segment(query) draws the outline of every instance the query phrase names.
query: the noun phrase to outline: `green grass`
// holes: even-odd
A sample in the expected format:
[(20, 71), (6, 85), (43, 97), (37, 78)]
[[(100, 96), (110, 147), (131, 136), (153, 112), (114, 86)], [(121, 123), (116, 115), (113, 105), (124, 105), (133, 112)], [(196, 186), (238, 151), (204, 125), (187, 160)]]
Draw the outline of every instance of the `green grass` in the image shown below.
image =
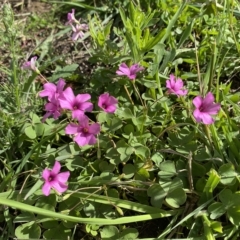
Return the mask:
[[(238, 239), (240, 234), (238, 228), (240, 217), (239, 172), (240, 168), (239, 139), (239, 52), (240, 6), (238, 1), (231, 0), (215, 2), (185, 1), (125, 1), (54, 1), (52, 11), (44, 15), (33, 14), (21, 22), (9, 6), (5, 4), (0, 15), (2, 36), (0, 40), (2, 56), (0, 70), (2, 80), (0, 84), (0, 200), (2, 239), (21, 238), (49, 239), (54, 237), (60, 239), (158, 239)], [(95, 109), (87, 116), (102, 126), (95, 145), (78, 146), (71, 136), (65, 134), (65, 127), (72, 121), (70, 112), (64, 112), (58, 120), (51, 118), (42, 123), (45, 100), (37, 96), (46, 81), (55, 83), (63, 77), (76, 94), (89, 93)], [(69, 171), (68, 190), (61, 195), (53, 190), (47, 198), (42, 191), (42, 171), (46, 168), (52, 169), (55, 160), (60, 162), (64, 171)], [(193, 115), (194, 107), (192, 101), (196, 96), (204, 96), (212, 91), (216, 102), (221, 104), (221, 109), (215, 117), (215, 124), (207, 125), (197, 123)], [(66, 15), (73, 7), (77, 19), (82, 18), (80, 23), (87, 23), (89, 27), (83, 38), (76, 42), (71, 41), (71, 28), (65, 25)], [(188, 94), (182, 98), (167, 94), (166, 81), (171, 73), (183, 80)], [(145, 70), (138, 73), (135, 82), (116, 75), (116, 70), (123, 61), (129, 66), (138, 62)], [(118, 99), (117, 111), (113, 114), (107, 114), (98, 107), (98, 96), (105, 92)], [(21, 69), (22, 63), (33, 56), (38, 56), (37, 64), (40, 74)], [(22, 46), (22, 39), (30, 43), (30, 48)]]

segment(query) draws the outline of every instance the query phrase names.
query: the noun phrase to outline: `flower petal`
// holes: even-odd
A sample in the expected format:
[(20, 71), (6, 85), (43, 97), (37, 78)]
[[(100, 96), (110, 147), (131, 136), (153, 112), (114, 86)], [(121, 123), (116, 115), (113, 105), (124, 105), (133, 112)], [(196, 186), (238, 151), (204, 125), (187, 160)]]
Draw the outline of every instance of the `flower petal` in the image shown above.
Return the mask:
[(80, 146), (84, 146), (88, 144), (86, 136), (79, 134), (78, 135), (74, 137), (74, 141)]
[(220, 111), (221, 105), (220, 103), (215, 103), (217, 104), (211, 104), (211, 105), (206, 107), (204, 110), (209, 114), (215, 115)]
[(52, 169), (51, 174), (55, 176), (59, 173), (61, 168), (61, 164), (57, 161), (55, 161), (55, 163)]
[(116, 110), (116, 106), (115, 105), (111, 105), (109, 106), (105, 109), (103, 110), (106, 112), (110, 113), (114, 113)]
[(57, 89), (58, 93), (61, 93), (63, 91), (64, 87), (66, 84), (65, 80), (61, 78), (60, 78), (57, 84)]
[(93, 104), (90, 102), (85, 102), (81, 104), (81, 109), (82, 111), (91, 112), (93, 109)]
[(202, 102), (204, 108), (206, 108), (210, 105), (212, 105), (214, 101), (214, 97), (212, 93), (210, 92), (208, 92), (203, 100), (203, 104)]
[(77, 124), (71, 123), (67, 125), (65, 129), (65, 133), (68, 134), (76, 134), (78, 132), (78, 128), (79, 126)]
[(63, 94), (63, 100), (65, 100), (71, 104), (73, 104), (74, 100), (75, 100), (75, 96), (71, 87), (67, 87), (63, 92), (62, 96)]
[(49, 181), (48, 180), (51, 174), (51, 170), (47, 169), (44, 169), (42, 173), (42, 177), (45, 181)]
[(51, 182), (52, 187), (60, 193), (66, 192), (65, 191), (69, 188), (68, 187), (66, 184), (59, 182), (56, 180), (55, 180)]
[(96, 123), (95, 123), (91, 125), (90, 125), (88, 129), (88, 131), (90, 134), (94, 134), (95, 135), (100, 133), (100, 124)]
[(72, 113), (72, 118), (75, 119), (79, 119), (80, 115), (84, 115), (84, 112), (82, 110), (76, 109), (78, 110), (73, 110)]
[(211, 117), (212, 116), (207, 113), (202, 113), (201, 116), (202, 122), (205, 124), (212, 124), (214, 121), (215, 120)]
[(49, 182), (45, 182), (42, 188), (42, 191), (45, 196), (49, 196), (51, 188), (51, 184)]
[(201, 107), (203, 102), (203, 98), (199, 96), (198, 96), (194, 98), (192, 102), (193, 102), (193, 103), (196, 108), (200, 108)]
[(66, 183), (67, 182), (70, 175), (70, 172), (68, 171), (60, 173), (59, 173), (56, 178), (57, 180), (58, 181), (62, 183)]
[(130, 70), (128, 66), (124, 63), (123, 63), (119, 66), (119, 70), (115, 72), (119, 75), (124, 75), (129, 76), (130, 74)]
[(95, 136), (94, 135), (91, 135), (87, 136), (86, 140), (88, 145), (94, 145), (97, 141)]

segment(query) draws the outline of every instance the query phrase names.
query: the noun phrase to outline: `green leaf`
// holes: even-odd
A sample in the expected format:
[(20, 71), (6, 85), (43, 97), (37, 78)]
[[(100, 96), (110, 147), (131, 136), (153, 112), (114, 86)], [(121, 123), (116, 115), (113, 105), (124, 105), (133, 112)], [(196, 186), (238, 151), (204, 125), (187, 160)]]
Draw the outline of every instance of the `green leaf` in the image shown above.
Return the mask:
[(100, 232), (101, 238), (103, 240), (113, 240), (117, 239), (117, 238), (119, 231), (117, 227), (113, 226), (105, 226), (105, 228), (104, 226)]
[(15, 223), (28, 222), (28, 223), (35, 220), (35, 217), (33, 213), (27, 212), (22, 212), (24, 213), (20, 213), (13, 221)]
[(145, 181), (148, 179), (149, 179), (150, 175), (148, 171), (144, 168), (140, 168), (140, 170), (139, 168), (135, 174), (135, 178), (136, 180)]
[(137, 238), (139, 234), (137, 230), (138, 229), (132, 228), (126, 228), (128, 229), (124, 229), (118, 236), (118, 239), (120, 240), (133, 239), (137, 239)]
[(30, 222), (26, 223), (25, 223), (19, 226), (15, 229), (15, 234), (18, 239), (39, 239), (41, 235), (41, 230), (39, 226), (33, 221)]
[(160, 208), (162, 207), (162, 203), (164, 199), (167, 194), (162, 187), (158, 184), (154, 184), (148, 188), (147, 193), (150, 198), (151, 196), (151, 203), (154, 207), (158, 207)]
[(124, 178), (128, 179), (133, 177), (135, 172), (135, 168), (134, 165), (130, 164), (126, 164), (126, 166), (125, 164), (123, 168)]
[(43, 182), (43, 181), (39, 179), (32, 187), (28, 192), (24, 198), (25, 201), (29, 196), (31, 196), (33, 194), (42, 186)]
[(219, 175), (220, 173), (221, 178), (220, 182), (225, 185), (232, 185), (236, 182), (236, 178), (237, 174), (233, 165), (234, 164), (228, 163), (223, 165), (219, 168)]
[(219, 233), (223, 233), (222, 228), (223, 230), (222, 223), (217, 221), (213, 221), (212, 223), (211, 221), (211, 227), (214, 231)]
[(125, 108), (123, 109), (118, 109), (116, 112), (118, 116), (124, 119), (132, 119), (134, 116), (132, 112), (129, 108)]
[(58, 227), (46, 230), (43, 234), (44, 238), (47, 239), (63, 239), (65, 240), (70, 238), (71, 236), (71, 229), (69, 229), (65, 228), (63, 224), (62, 223), (58, 225)]
[(37, 136), (35, 131), (31, 125), (27, 127), (24, 129), (24, 131), (27, 137), (31, 139), (35, 139), (36, 137)]
[(190, 35), (192, 30), (192, 28), (194, 24), (195, 20), (194, 22), (194, 18), (191, 22), (185, 29), (181, 36), (180, 40), (178, 44), (178, 47), (176, 48), (180, 49), (183, 44), (187, 39)]
[(232, 223), (233, 225), (238, 226), (240, 225), (240, 205), (236, 206), (233, 206), (227, 210), (227, 212), (229, 219)]
[(185, 191), (181, 188), (176, 188), (178, 189), (175, 189), (168, 194), (166, 198), (166, 202), (172, 207), (175, 208), (179, 208), (180, 206), (181, 205), (185, 203), (186, 199), (186, 195)]
[(226, 210), (223, 204), (218, 202), (215, 202), (211, 204), (208, 208), (208, 212), (210, 212), (210, 218), (212, 219), (216, 219), (222, 216), (226, 211)]

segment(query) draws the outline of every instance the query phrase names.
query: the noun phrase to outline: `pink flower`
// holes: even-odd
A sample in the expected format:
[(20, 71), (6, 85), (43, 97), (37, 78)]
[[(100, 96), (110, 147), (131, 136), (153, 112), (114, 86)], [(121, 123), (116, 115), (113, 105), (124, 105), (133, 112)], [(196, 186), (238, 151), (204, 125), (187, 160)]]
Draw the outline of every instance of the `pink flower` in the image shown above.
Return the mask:
[(77, 22), (77, 20), (75, 18), (75, 9), (72, 9), (72, 12), (70, 12), (67, 14), (67, 18), (68, 20), (66, 24), (67, 25)]
[(66, 84), (64, 79), (60, 78), (56, 86), (54, 83), (45, 83), (43, 86), (44, 90), (42, 90), (39, 94), (40, 97), (48, 97), (48, 100), (51, 101), (51, 98), (55, 96), (57, 98), (62, 94), (64, 87)]
[(77, 23), (76, 26), (75, 26), (71, 24), (72, 30), (73, 31), (72, 40), (75, 41), (79, 38), (83, 38), (84, 37), (84, 33), (83, 30), (87, 30), (88, 28), (87, 24), (81, 24)]
[(101, 95), (100, 94), (98, 102), (98, 106), (104, 110), (106, 112), (110, 113), (114, 113), (116, 110), (116, 105), (118, 102), (118, 100), (112, 96), (109, 95), (109, 93), (105, 93)]
[(37, 73), (40, 73), (36, 66), (36, 62), (37, 58), (36, 56), (34, 57), (33, 57), (29, 60), (31, 61), (28, 61), (24, 63), (23, 62), (22, 69), (31, 70)]
[(127, 76), (130, 80), (134, 80), (136, 77), (137, 72), (139, 72), (143, 70), (144, 68), (139, 65), (140, 64), (135, 64), (133, 65), (129, 68), (125, 63), (122, 63), (119, 68), (120, 69), (116, 71), (117, 75), (122, 76)]
[(91, 98), (90, 94), (78, 94), (75, 98), (75, 96), (71, 88), (69, 87), (63, 91), (63, 92), (59, 98), (59, 100), (61, 108), (66, 109), (68, 109), (72, 111), (72, 116), (73, 118), (77, 118), (80, 115), (84, 114), (85, 111), (89, 112), (92, 111), (93, 107), (93, 104), (89, 102), (86, 102)]
[(53, 116), (54, 119), (58, 119), (61, 115), (62, 108), (60, 106), (59, 101), (56, 97), (52, 97), (50, 102), (46, 103), (45, 105), (45, 109), (46, 113), (43, 117), (42, 122), (46, 122), (45, 121), (48, 117)]
[(80, 146), (90, 145), (94, 145), (96, 143), (96, 139), (95, 135), (97, 135), (100, 131), (100, 124), (96, 123), (89, 125), (89, 121), (88, 117), (84, 115), (80, 115), (78, 118), (79, 123), (78, 124), (72, 123), (68, 124), (65, 130), (65, 133), (68, 134), (74, 134), (74, 141)]
[(48, 196), (50, 193), (51, 188), (55, 189), (56, 190), (60, 193), (62, 193), (66, 191), (68, 187), (66, 184), (70, 175), (70, 172), (68, 171), (60, 173), (61, 165), (58, 161), (55, 161), (55, 163), (52, 169), (52, 170), (47, 169), (43, 170), (42, 174), (42, 178), (43, 178), (45, 182), (42, 188), (42, 191), (45, 196)]
[(188, 91), (184, 89), (183, 88), (183, 83), (182, 79), (178, 78), (176, 80), (176, 78), (172, 73), (170, 76), (170, 79), (166, 81), (166, 86), (168, 89), (168, 93), (177, 95), (178, 96), (182, 96), (186, 95)]
[(205, 124), (211, 124), (215, 121), (214, 120), (211, 116), (212, 115), (216, 115), (220, 111), (221, 105), (218, 103), (213, 103), (214, 101), (214, 97), (212, 93), (210, 92), (205, 96), (207, 97), (203, 98), (200, 96), (198, 96), (193, 99), (193, 103), (196, 108), (193, 114), (197, 122), (202, 122)]

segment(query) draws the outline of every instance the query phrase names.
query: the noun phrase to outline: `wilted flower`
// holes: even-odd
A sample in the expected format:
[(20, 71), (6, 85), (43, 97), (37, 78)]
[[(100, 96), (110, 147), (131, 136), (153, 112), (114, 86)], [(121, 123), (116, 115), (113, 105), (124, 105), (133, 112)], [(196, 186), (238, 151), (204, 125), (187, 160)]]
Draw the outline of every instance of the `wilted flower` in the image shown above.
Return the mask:
[(116, 71), (117, 75), (122, 76), (127, 76), (130, 80), (134, 80), (136, 77), (137, 72), (139, 72), (143, 70), (144, 68), (142, 67), (138, 64), (133, 64), (130, 68), (124, 63), (122, 63), (119, 68), (120, 69)]
[(96, 123), (89, 125), (89, 121), (88, 117), (84, 115), (80, 115), (78, 118), (79, 123), (78, 124), (72, 123), (68, 124), (65, 130), (65, 133), (68, 134), (72, 134), (76, 137), (74, 137), (74, 141), (80, 146), (90, 145), (94, 145), (96, 143), (96, 139), (95, 135), (97, 135), (100, 131), (100, 124)]
[(221, 105), (218, 103), (214, 103), (214, 97), (212, 93), (211, 92), (207, 93), (207, 94), (205, 98), (198, 96), (193, 99), (193, 103), (196, 108), (193, 113), (194, 116), (197, 122), (202, 122), (205, 124), (211, 124), (215, 121), (214, 120), (211, 116), (212, 115), (216, 115), (220, 111)]
[(66, 184), (70, 175), (70, 172), (68, 171), (60, 173), (61, 165), (58, 161), (55, 161), (55, 163), (52, 169), (52, 170), (47, 169), (43, 170), (42, 177), (43, 178), (45, 182), (42, 188), (42, 191), (45, 196), (48, 196), (50, 193), (51, 188), (52, 188), (58, 191), (56, 192), (62, 193), (66, 191), (68, 187)]
[(78, 94), (75, 98), (75, 96), (72, 89), (69, 87), (63, 91), (63, 92), (59, 98), (59, 100), (61, 108), (71, 110), (72, 112), (72, 117), (74, 118), (78, 118), (78, 116), (84, 114), (85, 111), (89, 112), (92, 111), (93, 107), (93, 104), (90, 102), (86, 102), (91, 99), (91, 95), (89, 94)]
[(75, 26), (71, 24), (72, 30), (73, 31), (72, 40), (75, 41), (79, 38), (83, 38), (84, 37), (84, 33), (83, 30), (87, 30), (88, 28), (87, 24), (81, 24), (77, 23), (76, 26)]
[(39, 94), (40, 97), (48, 97), (48, 100), (51, 101), (51, 98), (55, 96), (57, 98), (62, 94), (64, 87), (66, 84), (64, 79), (60, 78), (56, 86), (54, 83), (45, 83), (43, 86), (44, 90), (42, 90)]
[(31, 58), (30, 61), (28, 61), (24, 63), (23, 62), (22, 69), (24, 69), (31, 70), (39, 74), (41, 72), (37, 69), (36, 64), (37, 57), (35, 56)]
[(100, 94), (98, 102), (98, 106), (104, 110), (106, 112), (110, 113), (114, 113), (116, 110), (116, 105), (118, 102), (118, 100), (112, 96), (109, 95), (109, 93), (105, 93), (101, 95)]
[(75, 9), (72, 9), (72, 12), (70, 12), (67, 14), (67, 18), (68, 20), (66, 24), (66, 25), (70, 24), (78, 22), (77, 21), (75, 18)]
[(182, 79), (178, 78), (176, 80), (176, 78), (172, 73), (170, 76), (170, 79), (166, 81), (166, 88), (168, 88), (168, 93), (172, 94), (176, 94), (178, 96), (182, 96), (186, 95), (188, 91), (184, 89), (183, 88), (183, 83)]
[(53, 117), (55, 120), (59, 118), (61, 115), (62, 108), (61, 107), (59, 103), (59, 100), (55, 97), (53, 96), (50, 101), (51, 102), (46, 103), (44, 108), (46, 112), (46, 113), (43, 117), (42, 122), (46, 122), (45, 121), (48, 117), (53, 116)]

